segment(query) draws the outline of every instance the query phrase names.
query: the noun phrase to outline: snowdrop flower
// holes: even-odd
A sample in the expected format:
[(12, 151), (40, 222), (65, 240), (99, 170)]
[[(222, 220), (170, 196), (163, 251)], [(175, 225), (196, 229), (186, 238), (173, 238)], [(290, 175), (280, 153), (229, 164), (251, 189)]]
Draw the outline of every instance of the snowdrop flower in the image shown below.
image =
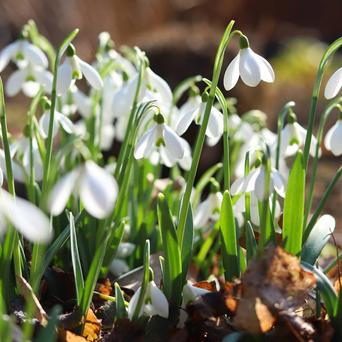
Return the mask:
[(338, 93), (340, 90), (342, 86), (342, 67), (341, 67), (333, 73), (333, 74), (328, 81), (325, 88), (324, 95), (326, 99), (330, 99), (335, 97)]
[(193, 301), (199, 296), (209, 293), (210, 291), (193, 285), (188, 281), (187, 280), (187, 284), (184, 285), (183, 290), (183, 298), (182, 307), (185, 308), (187, 304)]
[(210, 220), (216, 221), (218, 219), (222, 201), (223, 196), (219, 190), (219, 184), (213, 179), (211, 179), (211, 190), (209, 195), (207, 199), (200, 203), (197, 208), (194, 217), (194, 227), (198, 227), (197, 228), (206, 226)]
[(92, 161), (88, 160), (82, 165), (67, 174), (59, 180), (52, 190), (49, 197), (48, 204), (49, 211), (55, 216), (61, 214), (66, 205), (69, 198), (72, 193), (78, 193), (86, 210), (93, 216), (99, 219), (102, 219), (108, 216), (113, 210), (118, 191), (118, 187), (114, 178), (108, 173), (97, 165)]
[[(59, 126), (63, 128), (66, 133), (71, 134), (74, 132), (74, 126), (70, 119), (65, 115), (55, 110), (54, 114), (53, 131), (52, 136), (54, 137), (57, 135)], [(49, 126), (50, 120), (50, 105), (47, 101), (44, 106), (45, 110), (41, 117), (39, 121), (39, 126), (42, 137), (45, 139), (48, 137)]]
[[(23, 183), (26, 180), (25, 175), (22, 168), (16, 161), (12, 160), (12, 167), (13, 175), (15, 180)], [(6, 165), (5, 154), (3, 150), (1, 148), (0, 151), (0, 175), (1, 173), (0, 180), (1, 180), (0, 185), (1, 186), (3, 182), (3, 176), (5, 173), (5, 177), (7, 177), (6, 172)], [(11, 150), (11, 157), (13, 158), (14, 153)]]
[[(300, 125), (295, 121), (296, 119), (295, 115), (292, 113), (289, 118), (289, 123), (286, 124), (282, 131), (280, 150), (280, 155), (286, 157), (294, 155), (298, 150), (300, 148), (304, 146), (305, 141), (307, 133), (307, 130)], [(311, 156), (315, 156), (316, 147), (318, 143), (316, 137), (312, 136), (310, 147), (310, 152)]]
[[(147, 286), (144, 296), (143, 304), (139, 313), (138, 316), (139, 317), (143, 315), (150, 316), (158, 315), (167, 319), (169, 315), (169, 307), (168, 302), (164, 294), (156, 285), (154, 281), (150, 281)], [(131, 321), (132, 319), (138, 303), (141, 291), (141, 286), (135, 293), (132, 297), (129, 303), (128, 308), (128, 316)]]
[(226, 70), (224, 76), (224, 86), (227, 91), (231, 90), (236, 84), (240, 76), (245, 84), (251, 87), (257, 86), (260, 82), (262, 80), (266, 82), (274, 82), (275, 76), (272, 67), (267, 60), (262, 57), (254, 52), (249, 46), (248, 40), (246, 36), (242, 35), (240, 38), (240, 50), (237, 56), (231, 61)]
[(334, 126), (331, 127), (327, 133), (324, 140), (325, 147), (332, 152), (334, 156), (338, 156), (342, 155), (342, 117), (337, 120), (337, 121)]
[(52, 87), (52, 81), (53, 77), (51, 73), (39, 66), (34, 66), (29, 64), (24, 68), (20, 69), (13, 72), (6, 82), (5, 89), (7, 95), (11, 97), (17, 95), (21, 89), (25, 95), (29, 97), (34, 97), (38, 92), (41, 86), (42, 86), (47, 93), (51, 93)]
[[(202, 123), (204, 115), (206, 104), (206, 100), (207, 94), (202, 95), (202, 100), (199, 104), (197, 99), (193, 99), (194, 103), (198, 103), (192, 108), (186, 112), (180, 117), (176, 126), (176, 131), (178, 135), (182, 135), (186, 132), (190, 125), (193, 120), (199, 125)], [(223, 116), (221, 112), (213, 106), (210, 113), (209, 118), (208, 125), (206, 131), (207, 137), (214, 139), (222, 136), (223, 132)]]
[[(266, 177), (266, 173), (265, 166), (261, 165), (253, 170), (246, 176), (241, 177), (235, 180), (231, 187), (231, 195), (242, 194), (248, 192), (255, 191), (256, 196), (259, 201), (266, 199), (265, 186)], [(283, 199), (285, 196), (285, 183), (283, 178), (279, 171), (272, 167), (271, 171), (269, 189), (269, 195), (275, 190)]]
[(115, 258), (112, 261), (109, 267), (109, 269), (115, 276), (119, 276), (129, 271), (129, 267), (125, 260), (122, 260), (125, 258), (131, 255), (135, 249), (135, 245), (131, 243), (127, 242), (121, 242), (119, 245)]
[(66, 57), (62, 65), (58, 67), (57, 76), (57, 84), (56, 86), (58, 94), (65, 94), (70, 88), (73, 83), (78, 79), (82, 79), (83, 75), (91, 86), (97, 90), (103, 89), (103, 82), (98, 72), (89, 64), (80, 59), (75, 53), (75, 48), (70, 44), (66, 52)]
[(27, 201), (18, 197), (14, 197), (6, 191), (0, 188), (0, 231), (5, 232), (6, 222), (11, 223), (27, 240), (40, 243), (47, 243), (52, 239), (53, 233), (50, 227), (49, 219), (46, 216), (39, 208)]
[(26, 67), (29, 63), (34, 66), (38, 66), (44, 69), (48, 68), (48, 61), (46, 57), (42, 51), (37, 47), (24, 39), (20, 39), (10, 44), (1, 52), (0, 57), (0, 73), (6, 67), (11, 60), (15, 61), (21, 67)]
[(154, 115), (154, 120), (156, 124), (145, 133), (140, 139), (137, 144), (135, 148), (134, 155), (136, 159), (140, 159), (149, 157), (153, 151), (154, 147), (158, 147), (163, 146), (166, 156), (172, 160), (179, 160), (183, 158), (184, 154), (184, 149), (183, 144), (181, 140), (177, 135), (169, 126), (164, 123), (164, 119), (163, 114), (159, 113)]

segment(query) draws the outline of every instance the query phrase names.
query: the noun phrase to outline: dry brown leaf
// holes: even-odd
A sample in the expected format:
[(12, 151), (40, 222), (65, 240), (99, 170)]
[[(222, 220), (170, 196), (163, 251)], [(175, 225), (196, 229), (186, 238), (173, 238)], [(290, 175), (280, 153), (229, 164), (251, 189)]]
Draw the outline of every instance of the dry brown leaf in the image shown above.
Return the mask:
[(342, 277), (338, 277), (335, 281), (334, 283), (334, 287), (337, 293), (339, 293), (341, 289), (342, 279)]
[(77, 335), (69, 330), (59, 329), (58, 332), (58, 342), (87, 342), (87, 340), (82, 336)]
[(85, 321), (84, 328), (82, 334), (86, 339), (88, 341), (96, 341), (99, 337), (99, 336), (101, 329), (101, 323), (97, 318), (93, 311), (89, 308)]
[(27, 301), (32, 300), (34, 306), (35, 312), (35, 316), (42, 326), (46, 326), (48, 321), (48, 316), (33, 291), (29, 283), (21, 276), (17, 276), (18, 283), (20, 288), (19, 289), (21, 293)]
[(193, 286), (207, 290), (211, 292), (213, 292), (217, 291), (216, 285), (215, 281), (210, 282), (206, 281), (204, 281), (194, 282)]
[(264, 255), (259, 259), (252, 261), (242, 278), (242, 296), (239, 302), (236, 315), (234, 322), (236, 326), (253, 334), (265, 332), (272, 328), (278, 312), (281, 310), (293, 309), (299, 305), (303, 304), (307, 296), (308, 292), (315, 284), (316, 280), (312, 273), (304, 271), (301, 266), (298, 258), (287, 253), (280, 247), (269, 246), (265, 251)]
[(113, 295), (112, 294), (113, 290), (111, 282), (108, 278), (104, 279), (103, 279), (96, 284), (96, 291), (101, 292), (99, 293), (109, 296)]

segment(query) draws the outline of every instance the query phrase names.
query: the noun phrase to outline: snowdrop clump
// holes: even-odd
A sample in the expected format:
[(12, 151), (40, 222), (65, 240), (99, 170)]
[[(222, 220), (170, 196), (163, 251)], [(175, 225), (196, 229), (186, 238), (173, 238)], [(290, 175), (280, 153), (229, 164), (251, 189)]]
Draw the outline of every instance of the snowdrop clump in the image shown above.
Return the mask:
[[(236, 99), (230, 97), (240, 77), (246, 86), (255, 87), (262, 82), (276, 83), (275, 73), (271, 64), (251, 49), (248, 39), (240, 30), (231, 31), (232, 21), (220, 43), (215, 61), (212, 81), (198, 76), (190, 77), (173, 89), (150, 62), (147, 55), (138, 48), (117, 49), (107, 32), (100, 33), (94, 61), (87, 63), (76, 54), (78, 29), (71, 32), (56, 50), (38, 31), (31, 21), (24, 28), (20, 39), (4, 48), (0, 54), (0, 73), (12, 61), (17, 68), (0, 87), (0, 114), (1, 136), (0, 163), (0, 267), (0, 280), (1, 310), (14, 298), (3, 289), (29, 275), (33, 292), (39, 288), (41, 278), (50, 267), (59, 266), (64, 273), (73, 270), (77, 307), (82, 317), (86, 317), (99, 277), (106, 277), (109, 271), (116, 277), (115, 300), (117, 319), (125, 318), (138, 322), (148, 322), (157, 315), (177, 326), (179, 308), (186, 311), (195, 299), (210, 292), (188, 282), (188, 268), (192, 267), (205, 278), (215, 272), (214, 276), (230, 282), (239, 279), (254, 256), (262, 254), (269, 244), (278, 243), (289, 253), (314, 267), (321, 250), (328, 241), (326, 235), (335, 229), (335, 218), (323, 213), (324, 206), (342, 172), (338, 170), (317, 207), (313, 203), (318, 160), (324, 156), (322, 144), (335, 156), (342, 156), (342, 98), (336, 97), (341, 88), (341, 68), (334, 73), (325, 86), (324, 96), (331, 100), (321, 114), (319, 130), (315, 133), (316, 102), (311, 106), (307, 128), (294, 113), (295, 104), (290, 100), (280, 111), (276, 133), (267, 128), (267, 113), (254, 109), (244, 113), (237, 112)], [(22, 116), (25, 126), (21, 136), (12, 136), (8, 133), (3, 90), (7, 96), (16, 96), (21, 91), (32, 100), (30, 107)], [(203, 153), (209, 153), (222, 144), (220, 159), (198, 175), (198, 167)], [(124, 295), (119, 286), (132, 276), (140, 287), (130, 296)], [(240, 51), (230, 62), (225, 56), (231, 38), (239, 37)], [(327, 117), (338, 110), (337, 122), (323, 134)], [(195, 143), (189, 143), (186, 133), (194, 122), (198, 131)], [(319, 70), (313, 95), (314, 99), (318, 98), (323, 70)], [(223, 78), (223, 85), (219, 82), (223, 63), (228, 63)], [(181, 329), (189, 316), (180, 314)]]

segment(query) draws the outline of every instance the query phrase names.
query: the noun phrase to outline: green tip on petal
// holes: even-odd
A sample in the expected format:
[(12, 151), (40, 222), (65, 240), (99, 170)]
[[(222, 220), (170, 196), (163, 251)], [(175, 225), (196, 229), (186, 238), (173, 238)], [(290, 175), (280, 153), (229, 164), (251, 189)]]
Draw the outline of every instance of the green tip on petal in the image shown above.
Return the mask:
[(240, 38), (239, 42), (240, 48), (241, 49), (249, 48), (249, 42), (248, 38), (244, 35), (241, 35)]

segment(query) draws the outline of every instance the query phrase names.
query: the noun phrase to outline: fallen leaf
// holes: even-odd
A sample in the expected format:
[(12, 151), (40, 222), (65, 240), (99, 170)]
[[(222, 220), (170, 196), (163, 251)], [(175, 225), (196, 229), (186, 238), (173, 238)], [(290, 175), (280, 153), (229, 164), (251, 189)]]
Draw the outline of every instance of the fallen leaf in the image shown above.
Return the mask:
[(85, 337), (87, 341), (96, 341), (99, 337), (99, 335), (101, 331), (101, 323), (97, 318), (93, 311), (89, 309), (86, 316), (83, 331), (81, 335)]
[(58, 329), (58, 342), (87, 342), (87, 341), (84, 337), (77, 335), (74, 333), (68, 330), (60, 329)]

